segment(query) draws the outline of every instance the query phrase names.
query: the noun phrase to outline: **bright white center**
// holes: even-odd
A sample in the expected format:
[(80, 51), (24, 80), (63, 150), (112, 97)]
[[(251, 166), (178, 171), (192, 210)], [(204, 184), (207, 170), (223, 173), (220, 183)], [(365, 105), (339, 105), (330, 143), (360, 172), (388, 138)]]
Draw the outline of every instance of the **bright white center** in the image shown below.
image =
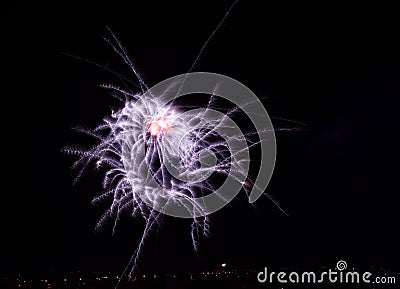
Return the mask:
[(150, 122), (147, 126), (147, 130), (151, 135), (155, 137), (159, 135), (160, 133), (164, 133), (168, 130), (169, 126), (169, 125), (166, 119), (164, 118)]

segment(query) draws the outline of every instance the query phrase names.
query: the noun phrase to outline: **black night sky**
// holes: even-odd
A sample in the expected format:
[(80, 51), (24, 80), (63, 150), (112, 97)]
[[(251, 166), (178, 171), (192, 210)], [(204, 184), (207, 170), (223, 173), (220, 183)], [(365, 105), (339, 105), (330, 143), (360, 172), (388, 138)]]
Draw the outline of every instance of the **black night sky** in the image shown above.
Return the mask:
[[(211, 267), (224, 262), (244, 267), (272, 265), (293, 267), (331, 265), (341, 259), (358, 266), (399, 266), (399, 221), (397, 143), (399, 130), (400, 60), (398, 39), (399, 19), (393, 7), (362, 4), (351, 6), (340, 4), (277, 4), (260, 1), (240, 1), (207, 48), (195, 70), (224, 74), (240, 81), (261, 98), (275, 125), (282, 125), (276, 118), (284, 118), (303, 123), (302, 130), (277, 133), (277, 163), (268, 191), (291, 216), (285, 216), (267, 199), (257, 200), (257, 210), (251, 209), (243, 195), (213, 216), (213, 235), (201, 245), (199, 258), (193, 254), (190, 241), (190, 222), (166, 217), (159, 232), (150, 237), (142, 256), (142, 270), (172, 271)], [(88, 58), (122, 71), (127, 69), (101, 38), (108, 24), (122, 41), (150, 86), (169, 77), (186, 72), (203, 44), (229, 7), (231, 1), (132, 1), (128, 4), (99, 4), (87, 5), (67, 3), (50, 5), (14, 3), (2, 11), (3, 66), (2, 105), (3, 128), (2, 221), (1, 273), (83, 270), (122, 271), (135, 247), (143, 225), (126, 217), (113, 237), (110, 223), (102, 232), (95, 232), (94, 228), (105, 207), (91, 205), (91, 199), (101, 191), (101, 175), (90, 169), (81, 182), (73, 186), (72, 158), (60, 152), (64, 146), (74, 144), (91, 145), (93, 139), (70, 130), (77, 125), (96, 126), (118, 103), (99, 84), (115, 81), (115, 76), (91, 64), (69, 57), (66, 53)]]

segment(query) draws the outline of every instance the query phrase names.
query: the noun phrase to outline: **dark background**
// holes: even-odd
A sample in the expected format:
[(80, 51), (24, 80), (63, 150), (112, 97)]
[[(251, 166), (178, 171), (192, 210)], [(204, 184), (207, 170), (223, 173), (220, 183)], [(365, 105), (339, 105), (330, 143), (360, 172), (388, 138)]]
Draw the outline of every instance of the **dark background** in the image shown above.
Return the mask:
[[(211, 42), (194, 70), (220, 73), (237, 79), (265, 100), (264, 104), (277, 127), (284, 124), (276, 119), (283, 118), (303, 123), (302, 129), (277, 133), (278, 154), (276, 168), (268, 190), (290, 216), (285, 216), (267, 198), (257, 201), (257, 210), (250, 207), (243, 196), (226, 208), (213, 215), (213, 235), (200, 246), (199, 258), (194, 255), (190, 241), (189, 222), (167, 217), (159, 233), (150, 236), (142, 255), (141, 270), (171, 271), (213, 267), (225, 262), (232, 266), (249, 267), (270, 265), (295, 267), (327, 265), (332, 268), (340, 258), (355, 266), (380, 266), (389, 268), (399, 266), (399, 238), (397, 233), (399, 221), (397, 143), (399, 128), (400, 62), (398, 38), (399, 20), (393, 7), (362, 4), (351, 6), (340, 4), (273, 4), (260, 1), (240, 1)], [(166, 1), (133, 1), (129, 4), (96, 4), (84, 6), (70, 3), (46, 5), (15, 3), (2, 12), (3, 43), (2, 112), (3, 123), (2, 226), (1, 272), (5, 274), (76, 270), (88, 271), (101, 270), (121, 272), (127, 263), (141, 233), (142, 223), (124, 218), (114, 237), (108, 224), (102, 232), (95, 232), (94, 227), (104, 208), (90, 205), (91, 198), (101, 192), (100, 174), (90, 170), (80, 183), (73, 187), (72, 159), (60, 152), (64, 146), (74, 144), (91, 145), (91, 138), (70, 131), (77, 125), (96, 126), (118, 103), (97, 85), (114, 81), (116, 77), (95, 66), (65, 55), (66, 53), (89, 58), (124, 72), (126, 68), (101, 38), (108, 24), (127, 48), (144, 78), (150, 86), (169, 77), (186, 72), (203, 44), (229, 7), (231, 1)]]

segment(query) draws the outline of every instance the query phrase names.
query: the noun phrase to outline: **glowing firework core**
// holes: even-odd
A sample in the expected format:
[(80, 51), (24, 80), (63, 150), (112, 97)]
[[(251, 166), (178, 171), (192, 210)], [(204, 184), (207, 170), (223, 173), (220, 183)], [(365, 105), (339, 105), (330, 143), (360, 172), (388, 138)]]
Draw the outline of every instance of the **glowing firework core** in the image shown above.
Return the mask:
[(147, 130), (152, 136), (156, 137), (161, 133), (165, 133), (169, 128), (170, 127), (168, 122), (166, 118), (162, 118), (151, 122), (147, 125)]

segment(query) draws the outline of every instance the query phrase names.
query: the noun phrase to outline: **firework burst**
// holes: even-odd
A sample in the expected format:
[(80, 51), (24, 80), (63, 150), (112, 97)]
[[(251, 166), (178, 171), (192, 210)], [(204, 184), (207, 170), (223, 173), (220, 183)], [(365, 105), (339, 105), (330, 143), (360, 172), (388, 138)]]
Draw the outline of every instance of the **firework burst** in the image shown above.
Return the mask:
[[(194, 250), (198, 250), (198, 239), (203, 236), (208, 236), (210, 226), (209, 215), (229, 203), (243, 187), (252, 203), (264, 192), (272, 172), (275, 160), (275, 142), (272, 125), (265, 110), (257, 97), (249, 93), (248, 89), (233, 83), (234, 90), (239, 97), (224, 97), (224, 85), (233, 80), (213, 74), (187, 74), (172, 78), (159, 85), (149, 88), (136, 69), (133, 62), (116, 36), (109, 30), (111, 38), (104, 38), (129, 67), (137, 79), (140, 93), (132, 93), (129, 89), (109, 84), (102, 86), (123, 102), (122, 107), (103, 120), (102, 124), (91, 130), (79, 128), (79, 131), (89, 134), (97, 140), (97, 144), (88, 149), (66, 148), (64, 152), (78, 156), (72, 167), (79, 170), (76, 180), (80, 178), (88, 166), (94, 164), (105, 172), (103, 182), (104, 192), (93, 199), (94, 204), (105, 199), (112, 199), (111, 205), (99, 220), (97, 227), (101, 227), (108, 218), (114, 221), (113, 232), (121, 215), (126, 212), (135, 218), (142, 218), (145, 222), (145, 227), (140, 241), (124, 273), (130, 276), (137, 266), (141, 250), (150, 232), (159, 225), (162, 215), (168, 215), (192, 219), (191, 233)], [(268, 145), (272, 153), (267, 156), (268, 168), (260, 169), (258, 176), (249, 174), (249, 169), (251, 164), (249, 150), (257, 145), (263, 150)], [(191, 93), (205, 93), (209, 94), (206, 104), (201, 107), (193, 107), (175, 100), (179, 97)], [(232, 117), (243, 112), (256, 115), (257, 121), (252, 118), (254, 129), (244, 133)], [(224, 110), (216, 104), (216, 98), (226, 98), (235, 104), (232, 108)], [(193, 69), (205, 47), (227, 16), (230, 9), (204, 45), (189, 72)], [(211, 76), (212, 81), (206, 89), (192, 88), (193, 81), (203, 85), (209, 81)], [(240, 98), (241, 94), (250, 96)]]

